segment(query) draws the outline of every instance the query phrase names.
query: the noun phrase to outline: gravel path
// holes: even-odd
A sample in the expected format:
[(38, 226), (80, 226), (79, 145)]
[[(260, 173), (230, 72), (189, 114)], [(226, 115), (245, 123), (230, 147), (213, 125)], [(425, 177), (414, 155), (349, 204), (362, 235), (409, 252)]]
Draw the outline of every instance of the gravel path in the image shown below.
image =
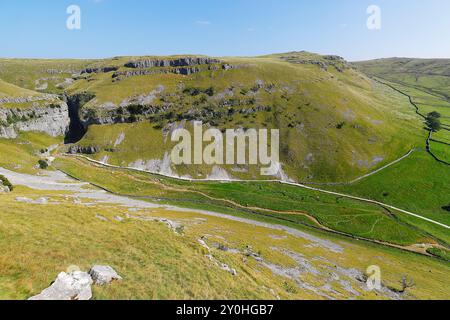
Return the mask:
[(102, 203), (115, 204), (124, 207), (139, 209), (153, 209), (158, 208), (164, 210), (195, 213), (243, 223), (254, 226), (283, 231), (293, 236), (310, 241), (316, 245), (329, 250), (333, 252), (340, 253), (344, 251), (343, 247), (337, 244), (302, 231), (284, 226), (257, 221), (204, 210), (180, 208), (175, 206), (162, 205), (140, 200), (133, 199), (128, 197), (116, 195), (93, 187), (88, 183), (79, 182), (58, 171), (49, 171), (44, 175), (33, 175), (14, 172), (0, 167), (0, 174), (4, 175), (14, 185), (19, 185), (28, 187), (36, 190), (65, 191), (74, 192), (75, 197), (86, 199), (90, 199), (97, 203)]

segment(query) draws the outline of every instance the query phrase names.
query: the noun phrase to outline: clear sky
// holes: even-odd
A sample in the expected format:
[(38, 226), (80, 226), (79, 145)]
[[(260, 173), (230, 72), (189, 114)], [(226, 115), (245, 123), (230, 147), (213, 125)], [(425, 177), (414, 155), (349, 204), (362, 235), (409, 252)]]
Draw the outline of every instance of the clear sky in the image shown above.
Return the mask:
[[(68, 58), (88, 58), (133, 55), (203, 54), (217, 56), (243, 56), (303, 50), (324, 54), (338, 54), (349, 60), (358, 60), (396, 56), (419, 57), (450, 57), (450, 0), (219, 0), (14, 0), (0, 0), (0, 57)], [(74, 4), (81, 8), (81, 30), (70, 30), (66, 28), (67, 7)], [(373, 4), (381, 8), (381, 30), (368, 30), (366, 23), (368, 18), (367, 7)]]

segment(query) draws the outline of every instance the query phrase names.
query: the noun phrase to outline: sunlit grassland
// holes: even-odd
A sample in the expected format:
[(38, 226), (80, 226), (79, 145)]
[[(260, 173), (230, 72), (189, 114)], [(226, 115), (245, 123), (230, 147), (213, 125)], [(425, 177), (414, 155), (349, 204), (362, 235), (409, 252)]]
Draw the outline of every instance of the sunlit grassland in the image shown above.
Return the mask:
[(112, 191), (122, 194), (162, 198), (169, 203), (183, 202), (185, 206), (191, 207), (193, 202), (196, 208), (209, 209), (209, 203), (239, 209), (247, 209), (247, 217), (261, 218), (261, 210), (265, 211), (262, 216), (278, 219), (278, 223), (286, 223), (300, 227), (305, 224), (315, 225), (314, 221), (308, 221), (307, 215), (315, 218), (321, 224), (332, 229), (356, 236), (404, 245), (433, 241), (420, 231), (397, 222), (389, 212), (378, 206), (307, 190), (292, 186), (270, 183), (218, 183), (184, 182), (126, 170), (120, 170), (108, 169), (88, 164), (80, 160), (64, 158), (57, 161), (56, 166), (65, 172), (84, 181), (88, 181)]
[[(368, 198), (379, 201), (405, 209), (445, 224), (450, 225), (450, 213), (442, 208), (448, 205), (450, 201), (449, 197), (450, 191), (450, 171), (448, 166), (437, 162), (428, 154), (424, 151), (416, 151), (408, 158), (380, 172), (354, 184), (346, 186), (336, 186), (327, 188), (342, 192)], [(400, 214), (398, 217), (415, 224), (444, 240), (448, 243), (450, 239), (448, 231), (437, 226), (435, 227), (426, 222), (423, 222), (415, 218), (411, 218)]]
[(29, 132), (27, 133), (21, 133), (17, 139), (0, 139), (0, 167), (2, 167), (14, 171), (28, 173), (36, 173), (37, 171), (38, 160), (42, 158), (42, 151), (44, 151), (51, 146), (62, 143), (62, 137), (56, 138), (44, 134)]
[[(218, 119), (212, 118), (219, 129), (240, 128), (257, 128), (280, 129), (281, 157), (286, 175), (301, 181), (329, 182), (348, 181), (398, 158), (422, 143), (421, 121), (410, 107), (408, 100), (391, 89), (371, 81), (355, 71), (349, 70), (341, 73), (331, 68), (326, 71), (311, 65), (295, 65), (272, 58), (234, 58), (229, 61), (247, 66), (226, 72), (221, 70), (201, 72), (187, 77), (169, 74), (131, 77), (120, 81), (113, 81), (111, 73), (94, 75), (90, 80), (80, 80), (70, 88), (70, 93), (91, 92), (97, 97), (83, 107), (99, 113), (106, 112), (97, 106), (109, 102), (118, 104), (125, 98), (142, 94), (148, 94), (162, 84), (165, 89), (164, 93), (173, 98), (173, 113), (181, 115), (188, 113), (202, 97), (189, 97), (180, 92), (180, 87), (207, 88), (213, 86), (216, 93), (228, 92), (232, 88), (234, 98), (244, 100), (249, 98), (240, 91), (250, 91), (257, 81), (278, 85), (278, 91), (273, 93), (263, 91), (256, 97), (256, 105), (270, 106), (272, 111), (262, 112), (249, 116), (238, 112), (248, 106), (238, 106), (235, 114)], [(153, 130), (156, 123), (148, 120), (143, 123), (100, 126), (91, 126), (80, 145), (97, 145), (104, 152), (95, 156), (99, 161), (107, 154), (112, 165), (127, 165), (138, 160), (161, 160), (166, 151), (170, 151), (171, 143), (165, 143), (160, 128)], [(126, 143), (116, 148), (110, 147), (121, 133), (126, 133)], [(197, 168), (180, 173), (195, 176), (200, 173), (205, 178), (212, 168), (198, 172)], [(248, 173), (247, 177), (259, 178), (256, 171)], [(218, 103), (210, 96), (210, 104)]]
[[(183, 235), (178, 235), (159, 222), (128, 219), (121, 223), (113, 219), (118, 215), (124, 217), (130, 212), (125, 208), (104, 204), (89, 206), (75, 205), (67, 192), (39, 191), (18, 187), (12, 194), (0, 195), (3, 210), (0, 214), (0, 270), (0, 299), (25, 299), (47, 287), (57, 274), (74, 265), (86, 270), (94, 264), (112, 265), (125, 280), (103, 287), (94, 286), (94, 299), (275, 299), (274, 293), (283, 299), (321, 298), (311, 292), (297, 288), (291, 280), (273, 275), (269, 270), (250, 259), (243, 259), (243, 254), (235, 254), (214, 250), (214, 257), (238, 270), (238, 275), (233, 277), (212, 264), (205, 256), (206, 252), (196, 240), (207, 234), (209, 240), (243, 251), (249, 245), (267, 261), (286, 267), (296, 266), (292, 259), (271, 248), (276, 247), (298, 252), (311, 261), (314, 268), (324, 268), (318, 261), (322, 259), (332, 269), (334, 264), (347, 268), (357, 268), (363, 273), (369, 265), (379, 265), (383, 273), (383, 284), (395, 288), (400, 288), (400, 281), (404, 275), (414, 279), (416, 286), (409, 291), (406, 298), (448, 298), (448, 264), (422, 256), (360, 242), (352, 242), (338, 236), (319, 233), (322, 239), (336, 242), (345, 249), (342, 254), (312, 245), (309, 240), (294, 237), (278, 231), (196, 213), (167, 211), (154, 209), (132, 215), (146, 217), (164, 217), (183, 222), (186, 226)], [(45, 196), (58, 204), (32, 205), (15, 201), (18, 196), (33, 198)], [(310, 276), (301, 279), (318, 288), (326, 283), (324, 277)], [(344, 296), (330, 295), (341, 298), (350, 297), (339, 283), (333, 283), (331, 288)], [(362, 294), (361, 299), (378, 298), (372, 293), (354, 288)], [(105, 222), (95, 217), (100, 214), (109, 220)]]

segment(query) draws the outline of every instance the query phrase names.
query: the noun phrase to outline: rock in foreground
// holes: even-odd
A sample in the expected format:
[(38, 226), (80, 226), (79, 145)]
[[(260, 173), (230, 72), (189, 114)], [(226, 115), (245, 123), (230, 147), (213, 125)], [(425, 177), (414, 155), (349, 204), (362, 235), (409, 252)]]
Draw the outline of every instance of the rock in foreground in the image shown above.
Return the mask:
[(60, 273), (54, 283), (48, 288), (42, 291), (40, 294), (30, 298), (29, 300), (90, 300), (92, 297), (92, 293), (91, 286), (93, 282), (91, 277), (87, 272), (76, 271), (69, 274), (62, 272)]

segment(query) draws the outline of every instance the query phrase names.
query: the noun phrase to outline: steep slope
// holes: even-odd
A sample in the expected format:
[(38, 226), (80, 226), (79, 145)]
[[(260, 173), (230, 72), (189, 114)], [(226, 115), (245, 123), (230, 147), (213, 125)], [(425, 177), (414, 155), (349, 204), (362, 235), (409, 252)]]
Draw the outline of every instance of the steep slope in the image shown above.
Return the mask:
[[(320, 56), (304, 52), (252, 58), (216, 58), (185, 56), (167, 57), (123, 57), (97, 62), (84, 71), (68, 89), (69, 101), (87, 132), (74, 151), (93, 153), (92, 157), (117, 165), (138, 167), (167, 174), (204, 178), (217, 176), (249, 179), (274, 178), (310, 182), (327, 182), (346, 181), (373, 170), (400, 157), (419, 144), (422, 138), (419, 131), (420, 121), (411, 109), (406, 98), (388, 87), (372, 81), (352, 68), (341, 58), (333, 56)], [(166, 160), (174, 144), (170, 142), (170, 134), (174, 128), (184, 127), (192, 131), (192, 120), (197, 120), (221, 130), (237, 128), (264, 128), (280, 130), (281, 168), (273, 177), (260, 177), (258, 166), (202, 166), (176, 167), (168, 165)]]

